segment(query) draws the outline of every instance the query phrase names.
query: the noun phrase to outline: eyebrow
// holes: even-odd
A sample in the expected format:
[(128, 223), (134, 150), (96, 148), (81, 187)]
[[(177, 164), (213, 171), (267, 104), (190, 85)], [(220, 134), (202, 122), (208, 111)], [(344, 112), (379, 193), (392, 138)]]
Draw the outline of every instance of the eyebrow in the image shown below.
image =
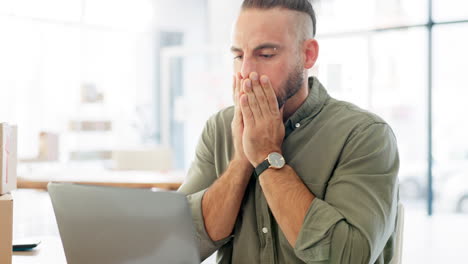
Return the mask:
[[(281, 47), (280, 45), (272, 43), (263, 43), (265, 44), (261, 44), (253, 49), (256, 51), (266, 49), (280, 49)], [(234, 46), (233, 46), (230, 48), (231, 52), (242, 52), (242, 49)]]

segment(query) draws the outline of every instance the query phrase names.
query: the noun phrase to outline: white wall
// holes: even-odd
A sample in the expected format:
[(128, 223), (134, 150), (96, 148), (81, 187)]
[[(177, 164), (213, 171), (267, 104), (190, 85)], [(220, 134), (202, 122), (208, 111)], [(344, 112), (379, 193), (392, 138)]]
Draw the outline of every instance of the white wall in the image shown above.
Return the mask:
[(232, 25), (236, 18), (242, 2), (242, 0), (218, 1), (220, 0), (208, 0), (209, 24), (209, 40), (212, 45), (217, 46), (219, 45), (222, 46), (230, 45), (231, 37)]

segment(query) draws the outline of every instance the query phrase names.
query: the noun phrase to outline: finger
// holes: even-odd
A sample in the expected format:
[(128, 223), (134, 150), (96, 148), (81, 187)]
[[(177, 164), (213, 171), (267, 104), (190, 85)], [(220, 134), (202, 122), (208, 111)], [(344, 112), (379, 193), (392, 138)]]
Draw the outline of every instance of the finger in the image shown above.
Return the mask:
[(246, 79), (244, 83), (244, 90), (248, 98), (248, 103), (250, 107), (250, 109), (253, 115), (253, 118), (258, 119), (262, 118), (262, 113), (260, 107), (253, 91), (252, 82), (250, 79)]
[(242, 112), (240, 104), (238, 108), (237, 106), (235, 109), (233, 121), (234, 128), (239, 129), (241, 130), (239, 131), (243, 131), (244, 124), (243, 123), (243, 119)]
[(259, 76), (256, 72), (252, 72), (250, 75), (250, 79), (252, 80), (252, 86), (254, 94), (259, 105), (259, 107), (263, 116), (264, 117), (271, 114), (264, 90), (260, 83)]
[(242, 112), (242, 118), (245, 126), (251, 127), (255, 125), (255, 121), (251, 107), (248, 100), (249, 96), (245, 94), (240, 97), (240, 104)]
[(237, 79), (236, 75), (233, 75), (233, 82), (232, 80), (233, 84), (232, 90), (233, 100), (234, 104), (236, 104), (237, 88), (236, 90), (237, 84)]
[(241, 90), (242, 76), (241, 78), (240, 73), (237, 73), (236, 76), (235, 88), (236, 92), (236, 97), (237, 95), (235, 103), (237, 106), (239, 103), (239, 98), (242, 92)]
[(243, 89), (244, 85), (245, 79), (243, 78), (241, 73), (239, 71), (238, 76), (239, 81), (238, 86), (239, 94), (239, 98), (245, 93), (244, 88)]
[(241, 94), (241, 78), (240, 73), (238, 73), (233, 77), (235, 78), (234, 87), (234, 98), (235, 98), (234, 102), (235, 106), (234, 111), (234, 119), (237, 124), (241, 124), (242, 122), (242, 115), (239, 103), (239, 99)]
[(234, 105), (234, 113), (233, 120), (236, 124), (240, 124), (242, 121), (242, 116), (241, 109), (240, 105), (236, 105), (235, 107)]
[(278, 103), (278, 101), (274, 90), (269, 79), (266, 75), (262, 75), (260, 79), (263, 88), (266, 96), (271, 113), (275, 114), (279, 114)]

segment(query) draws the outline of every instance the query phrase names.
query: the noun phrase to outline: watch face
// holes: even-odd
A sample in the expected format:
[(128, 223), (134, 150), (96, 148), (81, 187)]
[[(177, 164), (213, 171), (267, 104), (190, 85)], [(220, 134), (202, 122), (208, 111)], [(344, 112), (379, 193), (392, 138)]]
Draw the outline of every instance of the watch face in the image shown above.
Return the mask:
[(270, 164), (270, 167), (277, 169), (284, 167), (285, 163), (285, 161), (282, 155), (278, 153), (274, 152), (268, 155), (268, 160)]

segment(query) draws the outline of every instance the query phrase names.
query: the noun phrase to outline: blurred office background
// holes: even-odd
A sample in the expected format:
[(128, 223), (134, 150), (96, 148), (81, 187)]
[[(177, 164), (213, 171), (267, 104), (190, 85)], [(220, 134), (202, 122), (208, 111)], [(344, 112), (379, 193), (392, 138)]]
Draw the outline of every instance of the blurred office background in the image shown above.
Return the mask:
[[(118, 177), (118, 171), (132, 171), (135, 178), (144, 172), (170, 173), (176, 171), (182, 174), (189, 168), (198, 138), (206, 120), (217, 111), (232, 104), (231, 94), (232, 56), (229, 52), (231, 28), (241, 1), (182, 0), (0, 0), (0, 121), (17, 124), (19, 128), (19, 178), (30, 180), (63, 177), (86, 178), (90, 171), (105, 173), (106, 177)], [(315, 0), (314, 4), (318, 17), (317, 38), (321, 47), (319, 61), (310, 74), (318, 76), (331, 95), (339, 99), (350, 101), (383, 117), (393, 128), (398, 140), (401, 160), (400, 195), (407, 209), (404, 258), (410, 262), (438, 263), (454, 253), (454, 260), (466, 255), (468, 201), (468, 123), (465, 118), (468, 113), (468, 82), (465, 75), (468, 67), (468, 0)]]

